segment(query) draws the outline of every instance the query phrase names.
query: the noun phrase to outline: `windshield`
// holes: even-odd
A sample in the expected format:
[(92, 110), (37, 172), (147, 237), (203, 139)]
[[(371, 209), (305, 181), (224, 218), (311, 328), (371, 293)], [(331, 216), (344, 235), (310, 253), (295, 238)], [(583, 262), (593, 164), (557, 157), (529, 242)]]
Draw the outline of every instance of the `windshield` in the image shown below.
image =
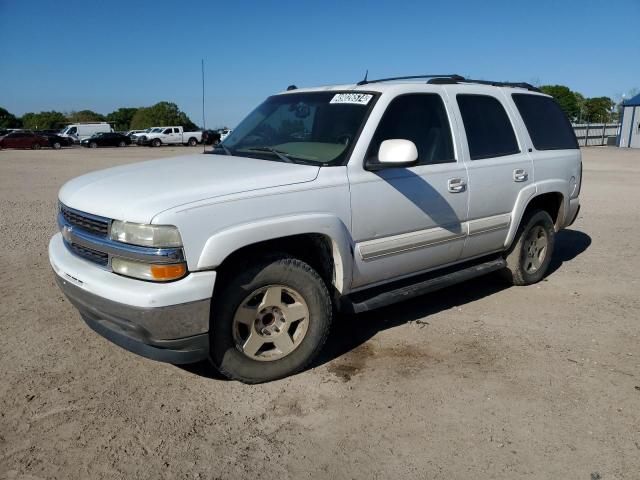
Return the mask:
[(231, 155), (262, 158), (273, 160), (288, 160), (298, 163), (325, 165), (338, 165), (347, 157), (351, 145), (355, 142), (368, 113), (374, 102), (374, 95), (370, 93), (330, 91), (332, 92), (312, 92), (277, 95), (269, 98), (252, 112), (234, 129), (230, 132), (222, 144)]
[(149, 133), (157, 133), (162, 131), (162, 127), (158, 127), (151, 129)]

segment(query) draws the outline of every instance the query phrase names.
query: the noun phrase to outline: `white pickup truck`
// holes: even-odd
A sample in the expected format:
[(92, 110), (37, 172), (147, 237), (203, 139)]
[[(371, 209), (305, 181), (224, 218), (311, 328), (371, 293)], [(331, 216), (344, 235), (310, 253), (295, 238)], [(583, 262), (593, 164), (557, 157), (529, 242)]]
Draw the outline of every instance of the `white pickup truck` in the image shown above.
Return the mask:
[(311, 363), (324, 344), (336, 311), (360, 312), (398, 302), (494, 271), (500, 271), (510, 284), (522, 286), (539, 282), (549, 269), (557, 231), (572, 224), (578, 214), (582, 172), (581, 155), (572, 127), (556, 102), (530, 85), (473, 80), (455, 76), (386, 79), (339, 86), (291, 90), (269, 97), (208, 154), (190, 155), (116, 167), (72, 179), (59, 190), (59, 233), (50, 240), (49, 256), (58, 284), (92, 329), (125, 349), (163, 362), (186, 363), (208, 359), (226, 376), (249, 383), (273, 380), (299, 371)]
[(150, 133), (138, 136), (138, 145), (147, 145), (155, 147), (163, 145), (179, 144), (192, 146), (196, 145), (202, 141), (202, 131), (193, 131), (185, 132), (182, 126), (166, 126), (154, 128)]

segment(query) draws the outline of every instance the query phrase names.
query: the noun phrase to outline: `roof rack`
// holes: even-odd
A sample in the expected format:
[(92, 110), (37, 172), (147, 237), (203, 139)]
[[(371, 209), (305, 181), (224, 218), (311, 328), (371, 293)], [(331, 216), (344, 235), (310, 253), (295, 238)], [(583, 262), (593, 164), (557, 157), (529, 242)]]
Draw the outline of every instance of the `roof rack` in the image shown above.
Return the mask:
[(429, 79), (428, 84), (455, 84), (466, 83), (505, 87), (523, 88), (528, 90), (540, 92), (540, 90), (529, 83), (523, 82), (509, 82), (469, 79), (457, 74), (446, 74), (442, 75), (428, 74), (426, 75), (401, 76), (372, 80), (365, 79), (355, 84), (359, 86), (372, 83), (376, 83), (399, 80), (424, 79)]
[(365, 79), (357, 83), (356, 85), (363, 85), (373, 83), (377, 83), (389, 81), (400, 80), (416, 79), (427, 78), (437, 78), (444, 77), (442, 78), (461, 79), (465, 78), (461, 76), (456, 74), (438, 74), (440, 75), (432, 74), (425, 75), (421, 75), (405, 76), (384, 78), (380, 79), (370, 80)]

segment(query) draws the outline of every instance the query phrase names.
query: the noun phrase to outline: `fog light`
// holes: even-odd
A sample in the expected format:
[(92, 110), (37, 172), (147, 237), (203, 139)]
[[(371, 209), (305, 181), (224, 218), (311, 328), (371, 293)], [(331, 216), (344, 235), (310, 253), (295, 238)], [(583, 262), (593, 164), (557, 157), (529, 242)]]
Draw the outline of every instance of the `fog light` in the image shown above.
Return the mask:
[(133, 261), (116, 257), (111, 260), (111, 266), (114, 273), (126, 276), (150, 281), (163, 282), (174, 280), (181, 278), (188, 272), (184, 263), (174, 264), (151, 264)]

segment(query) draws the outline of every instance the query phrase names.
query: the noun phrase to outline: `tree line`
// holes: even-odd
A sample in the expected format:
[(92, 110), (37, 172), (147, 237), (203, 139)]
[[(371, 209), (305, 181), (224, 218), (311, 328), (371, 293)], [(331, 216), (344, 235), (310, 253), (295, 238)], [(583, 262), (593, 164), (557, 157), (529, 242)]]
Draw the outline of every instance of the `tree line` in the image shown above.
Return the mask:
[(67, 113), (55, 111), (30, 112), (18, 117), (0, 106), (0, 128), (22, 128), (34, 130), (60, 129), (69, 124), (87, 122), (97, 122), (104, 121), (109, 122), (116, 131), (125, 131), (133, 129), (145, 129), (151, 127), (165, 125), (177, 125), (182, 126), (187, 130), (193, 130), (198, 128), (185, 113), (181, 111), (175, 103), (163, 101), (149, 107), (123, 107), (105, 115), (89, 110), (74, 111)]
[(617, 104), (609, 97), (604, 96), (598, 97), (586, 98), (578, 92), (572, 91), (569, 87), (562, 85), (545, 85), (537, 87), (543, 92), (554, 97), (569, 119), (574, 123), (599, 123), (614, 122), (618, 121), (621, 102)]
[[(184, 112), (180, 111), (175, 103), (163, 101), (149, 107), (122, 107), (106, 115), (89, 110), (84, 110), (65, 113), (56, 111), (30, 112), (19, 118), (0, 106), (0, 128), (24, 128), (34, 130), (59, 129), (70, 123), (105, 121), (109, 122), (115, 130), (120, 131), (135, 129), (143, 129), (155, 126), (166, 125), (180, 125), (187, 129), (196, 129), (197, 127)], [(619, 120), (621, 102), (616, 103), (610, 98), (605, 96), (588, 98), (564, 85), (543, 85), (539, 87), (541, 91), (554, 97), (569, 118), (573, 123), (592, 123), (615, 122)]]

